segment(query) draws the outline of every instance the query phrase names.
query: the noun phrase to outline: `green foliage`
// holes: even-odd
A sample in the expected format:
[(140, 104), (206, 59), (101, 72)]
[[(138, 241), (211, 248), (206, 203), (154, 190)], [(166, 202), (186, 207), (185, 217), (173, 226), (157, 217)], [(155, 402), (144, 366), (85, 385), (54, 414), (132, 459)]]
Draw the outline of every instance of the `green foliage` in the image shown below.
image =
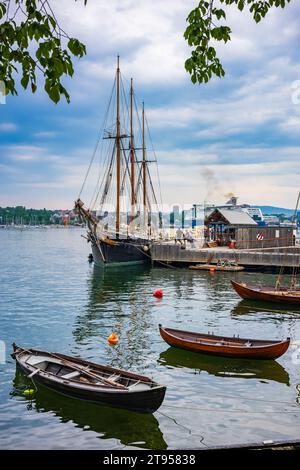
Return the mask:
[[(64, 224), (64, 213), (59, 210), (37, 209), (27, 209), (23, 206), (17, 206), (15, 207), (0, 207), (0, 225), (35, 225)], [(72, 217), (69, 223), (72, 224), (77, 224), (77, 218)]]
[(278, 8), (279, 7), (284, 8), (291, 0), (201, 0), (195, 9), (191, 11), (187, 18), (188, 25), (184, 34), (184, 37), (192, 49), (191, 56), (185, 61), (185, 68), (190, 75), (193, 83), (206, 83), (215, 75), (218, 77), (223, 77), (225, 72), (216, 52), (214, 45), (216, 41), (227, 43), (231, 38), (231, 30), (229, 26), (221, 22), (226, 19), (226, 13), (222, 6), (225, 5), (229, 6), (233, 5), (241, 11), (248, 9), (256, 23), (261, 21), (272, 7)]
[(24, 225), (33, 224), (50, 224), (50, 219), (54, 211), (43, 209), (38, 210), (36, 209), (27, 209), (22, 206), (17, 206), (15, 207), (8, 207), (4, 208), (0, 207), (0, 224), (13, 224), (11, 223), (20, 224), (26, 224)]
[(86, 48), (78, 39), (70, 38), (66, 32), (60, 27), (49, 2), (44, 0), (19, 0), (11, 1), (0, 1), (0, 80), (4, 82), (6, 94), (17, 95), (15, 79), (20, 76), (20, 82), (24, 89), (30, 88), (33, 93), (37, 90), (36, 72), (38, 68), (42, 72), (44, 79), (44, 88), (51, 100), (57, 103), (63, 94), (69, 103), (70, 97), (60, 80), (65, 76), (73, 76), (74, 70), (71, 55), (80, 58), (86, 54)]

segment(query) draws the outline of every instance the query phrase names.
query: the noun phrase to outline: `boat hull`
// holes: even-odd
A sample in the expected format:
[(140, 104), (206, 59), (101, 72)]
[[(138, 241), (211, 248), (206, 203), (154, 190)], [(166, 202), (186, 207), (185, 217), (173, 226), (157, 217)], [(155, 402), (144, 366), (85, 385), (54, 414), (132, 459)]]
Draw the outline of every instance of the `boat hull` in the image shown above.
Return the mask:
[[(163, 401), (167, 387), (156, 384), (157, 386), (148, 390), (130, 391), (127, 389), (107, 389), (99, 387), (83, 386), (76, 384), (71, 380), (54, 380), (48, 375), (41, 373), (36, 373), (32, 379), (35, 383), (40, 384), (58, 393), (71, 397), (95, 403), (108, 405), (113, 407), (122, 408), (143, 413), (153, 413), (159, 408)], [(17, 365), (26, 375), (30, 375), (34, 370), (30, 365), (26, 364), (18, 358), (18, 352), (12, 355), (16, 360)], [(86, 365), (96, 367), (99, 365), (90, 362), (81, 360), (64, 355), (56, 354), (56, 357), (67, 360), (71, 360), (75, 364)], [(111, 372), (121, 373), (125, 376), (151, 382), (149, 378), (107, 367), (105, 369)], [(29, 350), (39, 354), (44, 352)], [(103, 369), (105, 366), (99, 366)]]
[(149, 263), (151, 260), (149, 252), (150, 251), (149, 242), (141, 240), (127, 240), (113, 241), (113, 244), (108, 243), (100, 240), (98, 243), (92, 242), (92, 252), (95, 265), (103, 267), (110, 266), (127, 265), (142, 264)]
[(265, 289), (261, 289), (246, 285), (247, 284), (238, 283), (232, 280), (231, 282), (233, 287), (240, 297), (244, 299), (258, 300), (270, 302), (294, 304), (300, 305), (300, 294), (297, 296), (289, 293), (288, 289), (283, 289), (279, 292), (272, 292), (270, 287), (270, 291)]
[[(240, 358), (269, 360), (278, 358), (286, 352), (289, 346), (290, 341), (289, 337), (287, 340), (279, 342), (271, 341), (255, 341), (255, 343), (262, 343), (255, 346), (246, 346), (246, 343), (254, 340), (238, 338), (229, 338), (190, 332), (185, 332), (180, 330), (166, 329), (161, 326), (159, 328), (162, 338), (171, 346), (200, 353), (220, 356)], [(223, 343), (229, 343), (231, 340), (231, 345)]]

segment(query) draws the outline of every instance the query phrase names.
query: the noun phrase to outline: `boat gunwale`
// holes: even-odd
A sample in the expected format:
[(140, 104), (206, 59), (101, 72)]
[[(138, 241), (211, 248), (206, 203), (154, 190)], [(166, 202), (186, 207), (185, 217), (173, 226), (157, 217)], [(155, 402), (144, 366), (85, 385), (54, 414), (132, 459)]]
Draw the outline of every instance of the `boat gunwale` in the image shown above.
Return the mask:
[(170, 331), (180, 332), (184, 333), (191, 334), (198, 336), (202, 335), (201, 333), (191, 332), (182, 330), (178, 330), (170, 328), (165, 328), (161, 325), (159, 325), (159, 330), (165, 332), (167, 336), (172, 336), (175, 340), (184, 341), (196, 345), (202, 345), (222, 348), (227, 347), (233, 349), (243, 350), (244, 349), (248, 351), (251, 350), (263, 349), (276, 346), (283, 345), (290, 342), (290, 338), (288, 336), (286, 340), (277, 341), (275, 340), (254, 340), (243, 338), (235, 338), (222, 336), (208, 335), (203, 335), (203, 336), (216, 338), (215, 339), (216, 342), (221, 340), (221, 339), (225, 340), (227, 339), (231, 340), (235, 340), (243, 342), (261, 342), (261, 345), (250, 345), (246, 346), (245, 344), (238, 345), (207, 343), (199, 341), (195, 341), (182, 337), (174, 335)]
[[(290, 299), (294, 299), (300, 302), (300, 294), (295, 294), (296, 291), (290, 291), (287, 286), (282, 286), (280, 291), (274, 291), (274, 287), (270, 286), (260, 287), (256, 287), (255, 285), (236, 282), (238, 281), (231, 280), (231, 283), (237, 293), (241, 296), (238, 291), (239, 290), (249, 291), (251, 293), (256, 293), (260, 295), (267, 295), (272, 297), (276, 300), (287, 298)], [(270, 290), (265, 289), (271, 289)]]

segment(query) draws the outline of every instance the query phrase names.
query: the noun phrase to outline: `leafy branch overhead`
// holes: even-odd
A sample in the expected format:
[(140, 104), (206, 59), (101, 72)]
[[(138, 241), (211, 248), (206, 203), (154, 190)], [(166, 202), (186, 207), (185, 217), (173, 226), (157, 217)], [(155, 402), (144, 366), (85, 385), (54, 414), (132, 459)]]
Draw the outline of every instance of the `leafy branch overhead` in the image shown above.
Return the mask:
[[(0, 81), (4, 82), (6, 94), (17, 95), (15, 78), (19, 73), (21, 85), (26, 89), (30, 86), (33, 93), (37, 88), (37, 79), (36, 75), (37, 69), (41, 71), (44, 78), (44, 87), (51, 100), (57, 103), (63, 94), (69, 103), (70, 97), (60, 80), (65, 76), (73, 76), (74, 70), (71, 55), (80, 58), (86, 54), (86, 48), (78, 39), (72, 38), (61, 28), (49, 2), (44, 0), (8, 0), (0, 1)], [(83, 0), (85, 4), (87, 0)]]
[(198, 6), (190, 12), (187, 18), (188, 25), (184, 34), (184, 37), (192, 49), (191, 56), (185, 61), (185, 68), (190, 74), (193, 83), (206, 83), (215, 75), (222, 78), (225, 74), (224, 69), (217, 55), (215, 47), (216, 41), (220, 41), (226, 43), (231, 39), (231, 28), (225, 23), (226, 19), (226, 13), (223, 6), (234, 6), (241, 11), (248, 9), (256, 23), (260, 22), (267, 14), (271, 8), (283, 8), (292, 0), (200, 0)]
[[(78, 39), (70, 37), (60, 25), (51, 6), (51, 0), (0, 0), (0, 81), (4, 82), (6, 94), (17, 95), (16, 77), (20, 77), (20, 83), (25, 89), (30, 88), (33, 93), (37, 90), (37, 70), (39, 70), (44, 80), (44, 89), (52, 100), (57, 103), (63, 95), (69, 103), (71, 98), (60, 80), (67, 76), (73, 76), (74, 70), (71, 56), (80, 58), (86, 54), (86, 47)], [(256, 23), (263, 19), (271, 8), (285, 7), (292, 0), (200, 0), (197, 7), (190, 12), (187, 19), (188, 24), (184, 36), (192, 50), (191, 55), (185, 62), (185, 68), (190, 74), (193, 83), (207, 83), (213, 75), (220, 77), (224, 76), (225, 72), (216, 52), (215, 45), (217, 41), (229, 42), (231, 35), (231, 28), (226, 23), (226, 13), (223, 7), (228, 6), (234, 6), (241, 11), (249, 9)], [(78, 0), (86, 5), (88, 0)]]

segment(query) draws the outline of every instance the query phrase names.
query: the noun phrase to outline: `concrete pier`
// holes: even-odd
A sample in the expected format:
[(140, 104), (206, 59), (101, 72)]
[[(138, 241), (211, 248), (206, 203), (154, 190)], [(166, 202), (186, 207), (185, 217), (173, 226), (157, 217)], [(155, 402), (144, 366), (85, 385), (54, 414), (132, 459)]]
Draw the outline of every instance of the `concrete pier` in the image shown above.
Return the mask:
[(237, 262), (240, 265), (247, 267), (286, 267), (291, 268), (300, 267), (300, 248), (292, 246), (283, 248), (248, 250), (221, 248), (201, 248), (197, 249), (189, 248), (188, 246), (184, 249), (179, 245), (168, 243), (154, 243), (151, 248), (151, 256), (153, 262), (175, 263), (189, 264), (206, 263), (216, 263), (218, 259), (226, 259)]

